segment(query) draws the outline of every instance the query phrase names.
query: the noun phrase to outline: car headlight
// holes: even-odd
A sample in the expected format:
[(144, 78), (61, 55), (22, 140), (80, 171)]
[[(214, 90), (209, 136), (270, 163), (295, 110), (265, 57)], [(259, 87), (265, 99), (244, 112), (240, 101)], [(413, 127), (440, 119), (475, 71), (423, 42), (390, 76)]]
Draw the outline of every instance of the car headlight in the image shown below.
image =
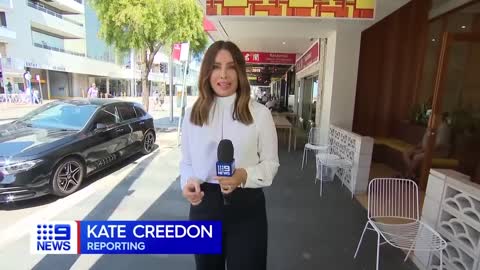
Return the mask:
[(42, 161), (43, 160), (38, 159), (37, 160), (33, 160), (20, 162), (8, 164), (4, 164), (3, 166), (0, 166), (0, 173), (1, 171), (4, 175), (15, 174), (21, 172), (26, 171), (34, 167)]

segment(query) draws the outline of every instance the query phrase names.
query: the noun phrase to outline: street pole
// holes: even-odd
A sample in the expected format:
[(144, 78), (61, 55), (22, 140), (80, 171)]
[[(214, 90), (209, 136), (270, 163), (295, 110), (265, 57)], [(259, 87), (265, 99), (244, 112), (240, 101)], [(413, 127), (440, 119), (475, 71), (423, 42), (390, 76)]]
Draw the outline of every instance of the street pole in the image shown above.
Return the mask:
[(170, 101), (170, 122), (173, 122), (173, 88), (174, 90), (173, 83), (173, 57), (172, 53), (170, 53), (169, 62), (169, 66), (168, 70), (169, 74), (169, 83)]
[(185, 109), (185, 96), (187, 92), (186, 78), (189, 60), (190, 49), (190, 45), (189, 41), (187, 47), (188, 49), (187, 54), (185, 59), (184, 62), (184, 73), (182, 85), (183, 85), (182, 93), (181, 98), (181, 111), (178, 124), (177, 135), (177, 146), (180, 145), (181, 127), (182, 119), (184, 115)]
[(178, 123), (177, 136), (177, 146), (180, 145), (181, 127), (181, 123), (184, 115), (185, 107), (185, 96), (187, 91), (186, 80), (188, 64), (188, 60), (184, 62), (184, 71), (183, 82), (182, 84), (183, 86), (181, 98), (181, 111)]
[[(136, 65), (135, 57), (135, 53), (134, 49), (131, 49), (130, 58), (130, 66), (132, 70), (132, 78), (130, 90), (130, 94), (128, 96), (134, 96), (134, 93), (136, 93), (136, 89), (135, 72), (135, 68), (136, 70), (135, 63)], [(125, 96), (127, 96), (127, 94), (126, 92)]]
[(38, 80), (39, 87), (40, 91), (40, 104), (44, 103), (43, 102), (43, 95), (42, 91), (41, 80)]
[[(8, 93), (7, 95), (8, 90), (6, 89), (8, 88), (6, 82), (5, 84), (4, 76), (3, 78), (4, 73), (2, 71), (2, 77), (0, 77), (1, 82), (0, 83), (4, 88), (5, 103), (7, 103), (8, 99)], [(3, 59), (2, 58), (1, 52), (0, 55), (0, 70), (3, 70), (2, 63)]]

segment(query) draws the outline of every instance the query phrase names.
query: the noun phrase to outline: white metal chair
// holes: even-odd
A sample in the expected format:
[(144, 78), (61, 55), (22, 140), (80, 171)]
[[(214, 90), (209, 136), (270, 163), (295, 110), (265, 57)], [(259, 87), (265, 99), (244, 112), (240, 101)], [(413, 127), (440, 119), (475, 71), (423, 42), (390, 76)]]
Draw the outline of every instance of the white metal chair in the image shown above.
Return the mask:
[[(320, 196), (322, 196), (323, 188), (323, 182), (325, 182), (324, 177), (324, 168), (330, 168), (330, 175), (327, 181), (333, 181), (335, 176), (338, 169), (347, 169), (351, 168), (352, 164), (349, 160), (344, 159), (337, 155), (332, 152), (330, 147), (326, 147), (328, 149), (323, 152), (316, 154), (317, 169), (316, 173), (315, 184), (319, 179), (320, 183)], [(343, 187), (344, 183), (345, 182), (341, 181)], [(353, 197), (353, 191), (352, 193), (352, 199)]]
[(315, 154), (322, 151), (326, 151), (328, 148), (328, 146), (320, 143), (320, 128), (312, 127), (309, 131), (308, 140), (304, 147), (304, 151), (302, 159), (302, 171), (304, 167), (304, 166), (308, 161), (308, 151), (315, 151)]
[[(339, 160), (339, 157), (335, 155), (326, 153), (320, 153), (316, 155), (316, 171), (315, 183), (316, 185), (317, 179), (320, 183), (320, 196), (322, 196), (323, 188), (323, 182), (328, 182), (333, 181), (337, 168), (334, 166), (328, 166), (329, 163), (333, 163), (338, 160)], [(329, 174), (326, 181), (325, 179), (325, 173), (329, 173), (330, 175)], [(325, 167), (331, 169), (328, 171), (324, 171)]]
[[(363, 231), (354, 256), (356, 258), (366, 230), (371, 230), (377, 232), (377, 252), (376, 269), (379, 270), (379, 250), (381, 245), (387, 243), (394, 247), (404, 250), (408, 250), (404, 261), (407, 260), (411, 252), (415, 250), (429, 252), (439, 252), (440, 261), (440, 265), (443, 265), (442, 256), (442, 250), (446, 248), (447, 243), (433, 228), (419, 220), (418, 187), (414, 181), (407, 179), (385, 178), (373, 179), (369, 184), (368, 191), (368, 220)], [(380, 241), (382, 237), (386, 241), (382, 243)]]

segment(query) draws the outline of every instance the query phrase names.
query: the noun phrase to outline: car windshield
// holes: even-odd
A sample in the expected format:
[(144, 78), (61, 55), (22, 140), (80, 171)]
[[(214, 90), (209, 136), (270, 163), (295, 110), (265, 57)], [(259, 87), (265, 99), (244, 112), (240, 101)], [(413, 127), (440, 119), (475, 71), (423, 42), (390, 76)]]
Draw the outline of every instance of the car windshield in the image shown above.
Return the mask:
[(17, 121), (26, 124), (32, 127), (61, 129), (66, 130), (81, 130), (86, 124), (99, 106), (88, 104), (55, 103), (49, 103), (35, 110), (19, 120)]

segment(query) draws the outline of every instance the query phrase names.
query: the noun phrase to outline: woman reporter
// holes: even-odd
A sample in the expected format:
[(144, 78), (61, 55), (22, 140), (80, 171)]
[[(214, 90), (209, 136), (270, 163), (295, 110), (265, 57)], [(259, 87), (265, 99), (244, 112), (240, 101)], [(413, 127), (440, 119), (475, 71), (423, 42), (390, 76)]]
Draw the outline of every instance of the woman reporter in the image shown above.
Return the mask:
[[(244, 58), (240, 50), (234, 43), (227, 41), (217, 41), (209, 47), (202, 62), (199, 79), (199, 96), (192, 109), (187, 110), (182, 127), (182, 158), (180, 163), (182, 195), (191, 203), (189, 220), (221, 220), (223, 229), (223, 255), (195, 255), (196, 269), (225, 269), (225, 261), (228, 270), (243, 269), (266, 269), (268, 224), (267, 220), (264, 194), (262, 188), (270, 186), (279, 166), (277, 136), (271, 112), (264, 106), (250, 99), (250, 86), (247, 78)], [(234, 156), (236, 168), (232, 177), (216, 177), (217, 146), (222, 139), (230, 139), (235, 149)], [(227, 196), (229, 203), (225, 205), (223, 196)]]

